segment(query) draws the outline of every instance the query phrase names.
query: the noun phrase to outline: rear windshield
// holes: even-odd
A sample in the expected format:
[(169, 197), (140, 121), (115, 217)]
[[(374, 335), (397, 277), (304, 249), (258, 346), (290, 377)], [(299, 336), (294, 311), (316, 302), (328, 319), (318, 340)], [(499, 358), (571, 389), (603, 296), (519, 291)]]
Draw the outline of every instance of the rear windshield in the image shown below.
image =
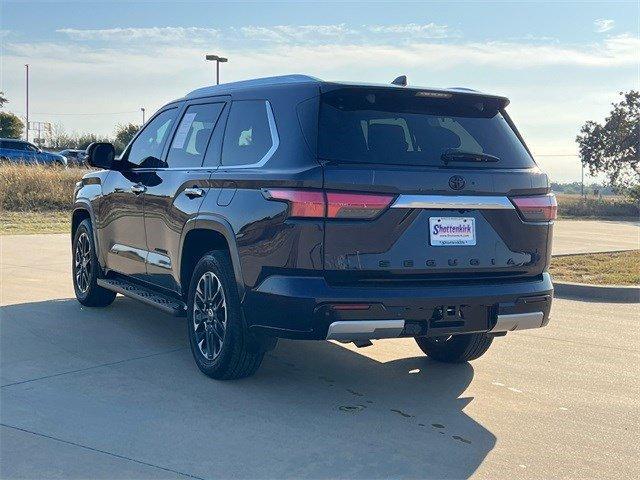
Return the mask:
[(322, 159), (336, 162), (385, 164), (499, 168), (526, 168), (534, 165), (533, 160), (501, 112), (502, 100), (497, 98), (452, 94), (447, 98), (433, 98), (431, 93), (413, 90), (399, 91), (388, 89), (356, 88), (346, 88), (325, 93), (321, 95), (318, 138), (318, 156)]

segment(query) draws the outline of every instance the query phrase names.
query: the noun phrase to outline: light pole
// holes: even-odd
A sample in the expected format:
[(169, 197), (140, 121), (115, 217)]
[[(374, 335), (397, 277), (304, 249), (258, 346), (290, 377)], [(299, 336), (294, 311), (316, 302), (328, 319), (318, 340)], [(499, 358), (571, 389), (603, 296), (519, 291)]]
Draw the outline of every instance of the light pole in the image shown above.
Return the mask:
[(27, 143), (29, 140), (29, 64), (25, 64), (26, 80), (26, 121), (25, 136)]
[(140, 109), (142, 113), (142, 125), (146, 124), (145, 123), (145, 107), (141, 107), (141, 109)]
[(220, 63), (224, 63), (228, 61), (228, 58), (217, 56), (219, 55), (207, 54), (204, 58), (208, 61), (215, 61), (216, 63), (216, 85), (220, 84), (219, 83), (219, 67)]

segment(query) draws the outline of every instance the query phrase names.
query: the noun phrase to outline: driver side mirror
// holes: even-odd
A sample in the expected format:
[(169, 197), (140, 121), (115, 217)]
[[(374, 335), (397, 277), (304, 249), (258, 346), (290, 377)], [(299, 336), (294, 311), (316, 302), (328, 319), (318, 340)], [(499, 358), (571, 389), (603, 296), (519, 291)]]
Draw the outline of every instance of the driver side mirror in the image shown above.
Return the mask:
[(112, 143), (100, 142), (94, 142), (89, 145), (86, 150), (87, 162), (90, 166), (109, 170), (113, 169), (115, 160), (115, 148)]

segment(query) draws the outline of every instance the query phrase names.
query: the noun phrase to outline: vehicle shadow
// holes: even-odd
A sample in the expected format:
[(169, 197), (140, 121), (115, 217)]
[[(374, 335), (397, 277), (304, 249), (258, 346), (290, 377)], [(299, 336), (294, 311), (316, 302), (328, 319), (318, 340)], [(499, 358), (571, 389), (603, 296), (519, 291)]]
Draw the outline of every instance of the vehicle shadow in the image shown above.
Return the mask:
[[(52, 421), (78, 424), (78, 435), (104, 443), (104, 432), (87, 430), (86, 425), (114, 430), (115, 445), (132, 444), (140, 451), (149, 441), (154, 453), (183, 470), (202, 477), (221, 476), (253, 477), (306, 478), (334, 477), (353, 478), (469, 478), (496, 444), (496, 436), (463, 411), (473, 399), (463, 395), (475, 376), (471, 364), (440, 365), (423, 356), (411, 339), (383, 341), (357, 351), (329, 342), (281, 341), (275, 351), (269, 352), (256, 376), (235, 382), (216, 382), (199, 373), (186, 346), (184, 322), (119, 296), (112, 306), (104, 309), (81, 308), (75, 300), (69, 299), (12, 305), (0, 308), (0, 358), (3, 392), (11, 391), (21, 402), (29, 401), (35, 410), (43, 402), (37, 418), (51, 417)], [(220, 451), (197, 460), (190, 444), (165, 446), (154, 440), (153, 431), (129, 431), (128, 424), (172, 425), (172, 436), (188, 435), (191, 440), (207, 442), (212, 435), (223, 435), (224, 443), (216, 444)], [(188, 417), (176, 420), (175, 412), (189, 410), (194, 403), (207, 406), (196, 428)], [(71, 408), (82, 397), (82, 412), (109, 417), (107, 409), (118, 408), (120, 413), (112, 426)], [(135, 396), (153, 399), (155, 409), (138, 410), (126, 403)], [(100, 388), (87, 389), (82, 383), (88, 374), (105, 376)], [(57, 412), (51, 410), (46, 396), (65, 397)], [(225, 449), (237, 443), (247, 455), (231, 454)], [(127, 393), (117, 393), (126, 374)], [(109, 407), (103, 406), (105, 390), (109, 390)], [(10, 402), (1, 415), (12, 417)], [(20, 424), (20, 417), (2, 419)], [(225, 411), (233, 420), (220, 421)], [(181, 465), (189, 457), (193, 463)], [(30, 389), (19, 390), (26, 383)], [(207, 425), (217, 425), (208, 432)]]

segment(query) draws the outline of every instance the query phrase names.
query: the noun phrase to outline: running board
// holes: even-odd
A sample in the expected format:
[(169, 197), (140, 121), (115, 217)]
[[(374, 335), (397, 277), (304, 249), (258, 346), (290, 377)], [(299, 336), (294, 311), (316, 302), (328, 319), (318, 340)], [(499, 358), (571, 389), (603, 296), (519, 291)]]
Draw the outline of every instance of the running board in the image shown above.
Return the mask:
[(166, 295), (157, 292), (151, 289), (132, 282), (121, 279), (97, 279), (97, 284), (104, 288), (134, 299), (159, 309), (171, 315), (180, 317), (186, 315), (186, 306), (184, 302)]

